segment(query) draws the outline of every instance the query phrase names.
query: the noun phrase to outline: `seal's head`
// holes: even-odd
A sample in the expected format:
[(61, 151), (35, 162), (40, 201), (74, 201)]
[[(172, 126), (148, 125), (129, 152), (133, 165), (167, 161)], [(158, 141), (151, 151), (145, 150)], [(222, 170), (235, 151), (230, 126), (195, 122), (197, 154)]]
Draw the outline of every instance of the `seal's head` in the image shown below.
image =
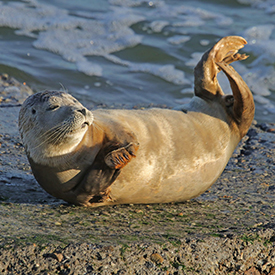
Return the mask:
[(58, 91), (44, 91), (28, 97), (22, 106), (19, 115), (19, 130), (28, 156), (36, 162), (42, 164), (50, 158), (62, 156), (72, 152), (77, 146), (83, 138), (88, 128), (93, 122), (93, 114), (74, 98), (70, 95), (64, 92)]

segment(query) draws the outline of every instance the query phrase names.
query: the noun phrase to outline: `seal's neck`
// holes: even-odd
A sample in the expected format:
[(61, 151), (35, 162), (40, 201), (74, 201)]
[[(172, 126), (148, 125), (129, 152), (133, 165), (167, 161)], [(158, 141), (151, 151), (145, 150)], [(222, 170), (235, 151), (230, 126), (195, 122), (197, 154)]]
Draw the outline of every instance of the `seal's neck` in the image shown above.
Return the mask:
[(34, 143), (30, 146), (26, 148), (28, 156), (37, 164), (46, 165), (57, 167), (60, 167), (60, 164), (65, 165), (76, 165), (76, 162), (89, 160), (93, 159), (101, 148), (104, 141), (104, 133), (100, 126), (96, 126), (92, 123), (82, 135), (75, 135), (70, 138), (63, 139), (63, 142), (58, 144), (58, 145), (42, 143), (40, 144)]
[(48, 165), (53, 164), (53, 166), (55, 162), (60, 162), (60, 160), (68, 158), (73, 154), (74, 154), (76, 149), (82, 141), (88, 131), (88, 128), (87, 131), (77, 135), (78, 134), (71, 135), (67, 137), (57, 144), (50, 144), (46, 142), (40, 141), (36, 138), (35, 140), (28, 139), (29, 142), (24, 144), (27, 144), (26, 149), (28, 155), (35, 163), (44, 165)]

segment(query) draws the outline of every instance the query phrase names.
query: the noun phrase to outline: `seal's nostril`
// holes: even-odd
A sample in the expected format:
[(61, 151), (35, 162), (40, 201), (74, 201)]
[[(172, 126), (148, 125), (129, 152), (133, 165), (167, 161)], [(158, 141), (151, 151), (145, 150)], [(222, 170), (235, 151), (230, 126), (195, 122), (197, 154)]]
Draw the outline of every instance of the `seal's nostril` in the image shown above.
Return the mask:
[(77, 111), (81, 112), (85, 117), (86, 115), (86, 109), (82, 108), (84, 109), (80, 109)]

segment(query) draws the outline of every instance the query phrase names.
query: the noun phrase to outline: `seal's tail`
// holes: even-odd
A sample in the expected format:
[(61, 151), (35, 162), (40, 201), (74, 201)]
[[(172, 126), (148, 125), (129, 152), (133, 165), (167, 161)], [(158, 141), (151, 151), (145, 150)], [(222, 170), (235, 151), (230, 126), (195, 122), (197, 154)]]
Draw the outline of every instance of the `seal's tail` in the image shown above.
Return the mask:
[(255, 107), (253, 97), (251, 92), (249, 88), (239, 74), (235, 71), (233, 67), (227, 64), (227, 63), (223, 61), (221, 62), (215, 62), (219, 67), (226, 75), (230, 83), (233, 94), (234, 99), (233, 108), (227, 108), (228, 111), (231, 112), (230, 116), (234, 119), (238, 126), (241, 138), (245, 135), (249, 128), (252, 122), (254, 117)]
[(219, 84), (217, 79), (217, 75), (220, 70), (219, 66), (217, 66), (217, 62), (224, 62), (228, 64), (238, 60), (245, 60), (248, 56), (244, 54), (237, 53), (239, 49), (243, 48), (247, 43), (245, 39), (239, 36), (229, 36), (223, 38), (219, 41), (209, 50), (204, 54), (199, 62), (195, 68), (194, 74), (195, 78), (195, 95), (204, 99), (213, 99), (217, 95), (223, 95), (223, 92)]

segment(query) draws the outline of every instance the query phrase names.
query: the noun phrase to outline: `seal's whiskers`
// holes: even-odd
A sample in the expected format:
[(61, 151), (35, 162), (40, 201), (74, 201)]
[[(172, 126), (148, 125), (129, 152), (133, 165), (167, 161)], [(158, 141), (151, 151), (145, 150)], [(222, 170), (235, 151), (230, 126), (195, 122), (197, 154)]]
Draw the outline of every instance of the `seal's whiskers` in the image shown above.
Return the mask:
[(56, 145), (58, 140), (62, 139), (69, 131), (68, 131), (70, 128), (70, 124), (68, 123), (64, 123), (64, 122), (60, 124), (56, 126), (55, 126), (44, 133), (40, 136), (40, 140), (41, 139), (45, 137), (47, 138), (44, 140), (39, 144), (32, 149), (35, 149), (43, 145), (44, 144), (48, 143), (48, 141), (52, 140), (54, 145)]

